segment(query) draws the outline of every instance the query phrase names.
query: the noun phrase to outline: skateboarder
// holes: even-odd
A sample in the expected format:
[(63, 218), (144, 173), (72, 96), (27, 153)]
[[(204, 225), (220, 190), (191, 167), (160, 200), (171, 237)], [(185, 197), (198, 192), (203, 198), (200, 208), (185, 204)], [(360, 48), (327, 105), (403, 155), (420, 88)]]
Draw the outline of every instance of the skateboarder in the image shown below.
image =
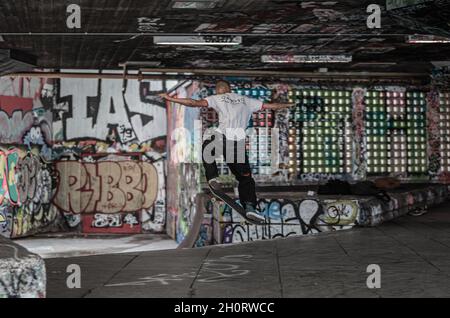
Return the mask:
[[(219, 119), (219, 125), (214, 136), (204, 141), (203, 146), (203, 156), (202, 156), (206, 177), (211, 188), (216, 191), (221, 191), (221, 186), (217, 179), (219, 175), (215, 160), (207, 160), (208, 148), (213, 141), (222, 146), (222, 152), (225, 156), (225, 160), (230, 170), (239, 182), (239, 198), (248, 219), (258, 222), (265, 222), (264, 216), (258, 213), (256, 209), (257, 200), (255, 186), (255, 182), (251, 174), (251, 170), (245, 148), (245, 131), (248, 127), (252, 113), (267, 109), (276, 110), (294, 106), (294, 104), (280, 103), (265, 103), (259, 100), (236, 94), (231, 92), (230, 84), (225, 81), (221, 80), (216, 83), (216, 95), (210, 96), (200, 100), (195, 100), (187, 98), (173, 98), (166, 94), (159, 95), (166, 100), (190, 107), (209, 107), (213, 109), (218, 113)], [(244, 149), (244, 154), (240, 153), (241, 150)]]

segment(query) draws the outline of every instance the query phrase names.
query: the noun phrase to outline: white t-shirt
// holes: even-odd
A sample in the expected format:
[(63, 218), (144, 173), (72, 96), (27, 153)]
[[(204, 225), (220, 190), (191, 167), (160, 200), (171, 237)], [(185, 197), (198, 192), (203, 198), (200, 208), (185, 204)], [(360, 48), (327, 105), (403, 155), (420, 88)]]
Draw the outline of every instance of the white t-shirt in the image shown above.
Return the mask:
[[(219, 119), (219, 126), (217, 130), (229, 139), (240, 139), (245, 138), (245, 131), (247, 128), (250, 120), (253, 113), (261, 110), (263, 105), (262, 101), (244, 96), (234, 93), (227, 93), (225, 94), (215, 95), (204, 98), (207, 100), (209, 107), (213, 109), (218, 113)], [(244, 136), (242, 136), (242, 132), (244, 132)]]

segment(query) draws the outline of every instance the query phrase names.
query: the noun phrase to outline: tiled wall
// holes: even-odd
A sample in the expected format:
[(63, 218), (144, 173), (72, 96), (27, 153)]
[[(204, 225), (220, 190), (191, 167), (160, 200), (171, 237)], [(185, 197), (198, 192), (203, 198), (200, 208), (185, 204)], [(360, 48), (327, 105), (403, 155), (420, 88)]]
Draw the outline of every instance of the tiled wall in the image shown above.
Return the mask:
[[(402, 87), (393, 87), (370, 89), (362, 89), (363, 98), (359, 105), (355, 97), (356, 88), (305, 88), (291, 86), (280, 98), (297, 104), (286, 112), (286, 125), (277, 119), (280, 112), (265, 111), (254, 114), (248, 133), (247, 147), (253, 174), (264, 181), (264, 176), (269, 176), (281, 171), (287, 175), (287, 180), (296, 182), (325, 180), (335, 177), (354, 179), (362, 179), (379, 176), (395, 176), (406, 180), (411, 179), (427, 180), (436, 176), (429, 173), (428, 124), (427, 117), (428, 103), (426, 90)], [(443, 91), (440, 95), (438, 140), (441, 140), (440, 172), (448, 172), (450, 165), (450, 145), (447, 137), (450, 133), (450, 94)], [(234, 92), (270, 102), (277, 89), (276, 85), (255, 85), (256, 88), (243, 87), (238, 84), (232, 87)], [(204, 109), (202, 113), (203, 127), (214, 127), (218, 116), (212, 109)], [(229, 175), (228, 169), (224, 163), (219, 163), (219, 169), (222, 174)], [(287, 136), (287, 148), (284, 152), (281, 138)], [(210, 89), (209, 94), (214, 94), (214, 90)]]

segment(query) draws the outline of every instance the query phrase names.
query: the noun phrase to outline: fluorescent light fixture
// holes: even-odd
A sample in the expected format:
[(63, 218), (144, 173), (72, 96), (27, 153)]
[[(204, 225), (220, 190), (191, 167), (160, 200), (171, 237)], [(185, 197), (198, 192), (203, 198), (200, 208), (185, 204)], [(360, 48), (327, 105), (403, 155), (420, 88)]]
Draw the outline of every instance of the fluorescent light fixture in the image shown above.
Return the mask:
[(140, 67), (157, 67), (161, 65), (163, 63), (160, 61), (127, 61), (121, 65), (119, 66), (127, 66), (131, 67), (135, 66)]
[(348, 63), (352, 62), (352, 55), (342, 54), (344, 55), (262, 55), (260, 60), (264, 63)]
[(431, 2), (434, 0), (386, 0), (386, 10), (392, 10), (407, 7), (412, 6), (416, 6), (427, 2)]
[(206, 10), (216, 8), (224, 4), (222, 0), (196, 0), (192, 1), (174, 0), (172, 6), (170, 6), (174, 9), (189, 9)]
[(410, 44), (420, 44), (439, 43), (450, 43), (450, 38), (440, 36), (430, 35), (410, 35), (409, 37), (408, 35), (406, 42)]
[(377, 66), (381, 67), (388, 66), (393, 66), (398, 64), (395, 62), (360, 62), (352, 65), (352, 67), (369, 66)]
[(209, 35), (207, 36), (154, 36), (154, 44), (161, 45), (202, 45), (209, 46), (213, 45), (222, 46), (227, 46), (238, 45), (242, 43), (242, 36), (221, 36)]
[(450, 67), (450, 61), (432, 61), (433, 66), (438, 67)]

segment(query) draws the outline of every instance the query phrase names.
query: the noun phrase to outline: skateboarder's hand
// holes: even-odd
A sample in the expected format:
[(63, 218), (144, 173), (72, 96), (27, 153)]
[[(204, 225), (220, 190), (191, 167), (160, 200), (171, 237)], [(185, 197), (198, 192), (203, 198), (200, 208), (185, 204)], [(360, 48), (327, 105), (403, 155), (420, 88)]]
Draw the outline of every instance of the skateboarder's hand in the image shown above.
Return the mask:
[(170, 98), (170, 96), (166, 93), (160, 93), (162, 94), (158, 94), (159, 97), (166, 100)]

